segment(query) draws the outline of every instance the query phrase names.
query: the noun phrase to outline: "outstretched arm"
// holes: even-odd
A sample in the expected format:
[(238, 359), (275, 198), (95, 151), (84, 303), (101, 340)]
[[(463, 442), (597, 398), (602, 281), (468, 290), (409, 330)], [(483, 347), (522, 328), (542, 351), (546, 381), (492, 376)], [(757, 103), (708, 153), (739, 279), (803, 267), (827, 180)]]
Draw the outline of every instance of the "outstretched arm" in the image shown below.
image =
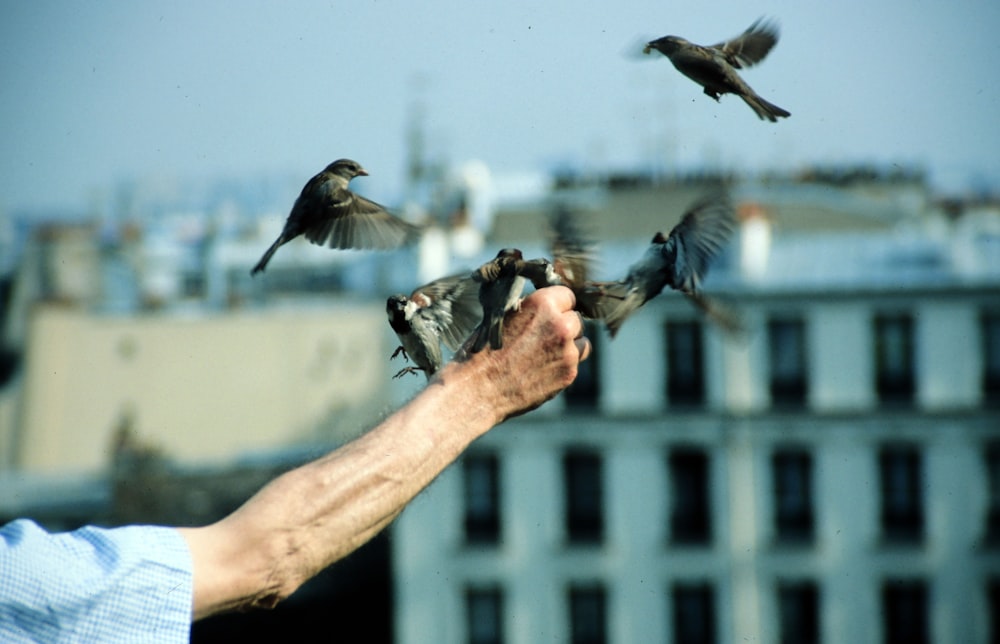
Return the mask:
[(311, 577), (372, 538), (399, 514), (401, 509), (462, 453), (472, 441), (508, 418), (525, 412), (552, 398), (575, 379), (579, 362), (591, 352), (569, 288), (549, 287), (536, 292), (524, 300), (520, 312), (512, 314), (506, 324), (504, 349), (460, 357), (443, 368), (413, 400), (366, 434), (315, 461), (287, 473), (270, 483), (233, 514), (208, 527), (180, 529), (191, 550), (194, 566), (194, 619), (236, 608), (273, 607)]

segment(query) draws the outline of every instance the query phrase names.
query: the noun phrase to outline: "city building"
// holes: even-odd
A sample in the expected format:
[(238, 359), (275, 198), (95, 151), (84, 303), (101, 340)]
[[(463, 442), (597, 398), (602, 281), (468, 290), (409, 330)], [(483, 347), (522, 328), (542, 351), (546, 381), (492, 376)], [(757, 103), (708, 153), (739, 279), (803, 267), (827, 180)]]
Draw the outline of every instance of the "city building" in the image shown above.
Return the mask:
[[(746, 331), (733, 336), (709, 324), (678, 293), (665, 293), (628, 320), (613, 342), (603, 330), (591, 329), (596, 348), (577, 383), (553, 403), (558, 411), (516, 419), (485, 436), (406, 510), (392, 527), (397, 641), (487, 644), (557, 641), (578, 644), (641, 642), (996, 642), (1000, 636), (1000, 244), (997, 210), (948, 221), (930, 215), (928, 202), (887, 217), (870, 193), (871, 208), (850, 215), (872, 224), (861, 228), (818, 217), (819, 230), (795, 224), (800, 211), (761, 190), (736, 190), (744, 223), (739, 237), (708, 281), (706, 291), (740, 314)], [(602, 263), (622, 271), (644, 242), (601, 238), (608, 248)], [(599, 207), (633, 229), (643, 209), (616, 210), (614, 190), (608, 190)], [(858, 206), (857, 194), (841, 193), (847, 212)]]

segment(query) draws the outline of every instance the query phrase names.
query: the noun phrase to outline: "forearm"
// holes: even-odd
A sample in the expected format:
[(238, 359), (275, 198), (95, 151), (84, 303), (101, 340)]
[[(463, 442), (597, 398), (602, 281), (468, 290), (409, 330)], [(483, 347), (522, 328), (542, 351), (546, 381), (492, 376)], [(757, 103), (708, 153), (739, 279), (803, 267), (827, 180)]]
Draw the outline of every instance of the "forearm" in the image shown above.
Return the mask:
[[(499, 421), (490, 405), (478, 401), (481, 379), (468, 372), (482, 366), (467, 364), (446, 368), (435, 381), (410, 402), (371, 431), (322, 458), (277, 478), (226, 519), (205, 529), (184, 531), (189, 540), (205, 537), (224, 543), (243, 544), (232, 556), (241, 558), (223, 567), (244, 578), (232, 580), (219, 579), (218, 588), (196, 586), (196, 618), (235, 607), (271, 607), (316, 573), (360, 546), (384, 528), (399, 512), (476, 438)], [(233, 594), (233, 580), (243, 589)]]
[(577, 362), (590, 350), (585, 339), (574, 341), (581, 328), (577, 314), (565, 315), (566, 303), (552, 304), (571, 294), (564, 288), (558, 294), (534, 298), (510, 324), (510, 340), (500, 352), (487, 351), (447, 364), (418, 396), (371, 431), (322, 458), (277, 478), (232, 515), (209, 527), (182, 531), (190, 546), (195, 566), (194, 616), (198, 618), (232, 608), (271, 607), (289, 595), (306, 580), (371, 538), (389, 522), (475, 439), (511, 415), (530, 409), (555, 395), (575, 378)]

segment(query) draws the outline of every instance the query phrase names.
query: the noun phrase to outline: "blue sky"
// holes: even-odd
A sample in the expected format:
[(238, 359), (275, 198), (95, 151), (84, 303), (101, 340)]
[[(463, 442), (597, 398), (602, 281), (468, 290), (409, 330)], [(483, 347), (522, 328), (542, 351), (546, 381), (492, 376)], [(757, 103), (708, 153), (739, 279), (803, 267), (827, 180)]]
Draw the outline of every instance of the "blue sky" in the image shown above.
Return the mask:
[[(431, 155), (453, 162), (479, 158), (499, 172), (546, 169), (561, 165), (598, 169), (656, 162), (664, 166), (710, 164), (750, 170), (850, 161), (923, 164), (938, 184), (954, 190), (968, 184), (1000, 186), (1000, 4), (996, 0), (788, 2), (619, 2), (613, 3), (435, 0), (419, 3), (381, 1), (264, 3), (112, 2), (6, 2), (0, 10), (0, 211), (81, 208), (120, 178), (289, 175), (306, 179), (336, 157), (359, 159), (371, 171), (362, 191), (385, 201), (396, 198), (403, 182), (406, 121), (415, 99), (423, 103)], [(760, 15), (779, 19), (783, 37), (766, 60), (743, 76), (763, 96), (794, 114), (776, 125), (760, 121), (734, 96), (715, 104), (664, 59), (637, 60), (623, 54), (641, 39), (673, 33), (707, 45), (737, 35)]]

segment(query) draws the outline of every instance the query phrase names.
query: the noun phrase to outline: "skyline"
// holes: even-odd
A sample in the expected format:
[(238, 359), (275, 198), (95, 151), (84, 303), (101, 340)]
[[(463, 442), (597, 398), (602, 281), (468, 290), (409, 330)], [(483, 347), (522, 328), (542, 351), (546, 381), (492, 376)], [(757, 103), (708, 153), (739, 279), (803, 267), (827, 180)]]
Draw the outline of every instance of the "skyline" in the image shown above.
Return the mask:
[[(1000, 89), (993, 64), (999, 59), (1000, 4), (974, 0), (945, 5), (894, 0), (873, 6), (853, 1), (835, 6), (764, 2), (751, 10), (733, 0), (718, 1), (711, 12), (694, 3), (635, 2), (613, 7), (562, 2), (539, 7), (522, 1), (495, 6), (436, 0), (432, 8), (390, 3), (248, 5), (174, 6), (168, 3), (10, 4), (3, 8), (0, 107), (0, 212), (82, 209), (120, 181), (281, 176), (300, 177), (301, 184), (336, 157), (356, 158), (372, 173), (355, 187), (366, 196), (393, 203), (401, 197), (406, 163), (406, 130), (413, 116), (422, 113), (430, 159), (455, 164), (478, 159), (498, 173), (655, 167), (666, 170), (708, 166), (747, 172), (794, 169), (803, 165), (865, 163), (927, 168), (934, 186), (947, 191), (1000, 187)], [(783, 30), (778, 44), (762, 63), (743, 72), (744, 79), (761, 95), (793, 114), (778, 124), (761, 123), (738, 97), (725, 96), (718, 105), (660, 56), (636, 56), (643, 40), (671, 33), (708, 45), (737, 35), (761, 15), (777, 20)]]

